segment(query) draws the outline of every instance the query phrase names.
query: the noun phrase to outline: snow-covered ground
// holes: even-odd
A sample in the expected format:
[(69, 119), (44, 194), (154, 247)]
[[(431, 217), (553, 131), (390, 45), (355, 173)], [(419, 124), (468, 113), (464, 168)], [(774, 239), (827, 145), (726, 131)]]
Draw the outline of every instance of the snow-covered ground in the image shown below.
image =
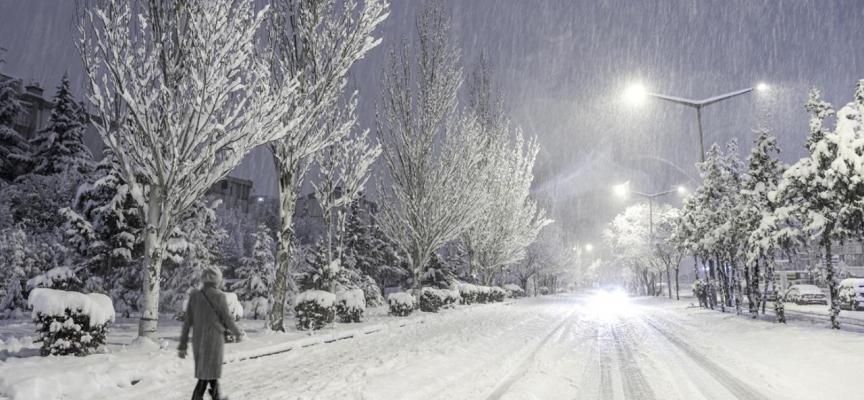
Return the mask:
[[(857, 364), (864, 349), (864, 336), (858, 333), (831, 330), (820, 324), (794, 322), (784, 325), (686, 306), (690, 302), (643, 298), (620, 302), (583, 295), (526, 299), (510, 304), (481, 305), (435, 314), (422, 314), (403, 319), (373, 316), (363, 329), (380, 331), (369, 334), (345, 331), (358, 326), (338, 324), (337, 329), (317, 335), (253, 333), (251, 342), (227, 346), (229, 359), (247, 359), (226, 364), (222, 386), (232, 399), (737, 399), (842, 399), (859, 397)], [(52, 381), (45, 379), (22, 384), (23, 376), (75, 375), (80, 385), (94, 385), (100, 389), (75, 398), (116, 399), (188, 399), (194, 383), (191, 360), (177, 360), (170, 332), (166, 336), (165, 349), (132, 347), (110, 354), (85, 357), (11, 358), (0, 364), (0, 397), (27, 398), (9, 389), (51, 388)], [(268, 353), (265, 349), (290, 351), (253, 359), (240, 356)], [(320, 343), (306, 348), (297, 344), (298, 336), (307, 344)], [(323, 343), (350, 334), (355, 338)]]

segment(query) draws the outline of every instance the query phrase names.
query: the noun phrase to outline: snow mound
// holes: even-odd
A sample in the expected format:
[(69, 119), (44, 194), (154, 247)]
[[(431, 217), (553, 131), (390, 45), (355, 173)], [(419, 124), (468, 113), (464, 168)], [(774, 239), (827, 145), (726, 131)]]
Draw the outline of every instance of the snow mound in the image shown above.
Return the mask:
[(399, 304), (409, 306), (414, 306), (414, 297), (410, 293), (404, 292), (397, 292), (395, 293), (391, 293), (388, 297), (388, 302), (391, 304)]
[(312, 290), (298, 294), (295, 299), (295, 304), (299, 304), (307, 301), (311, 301), (316, 303), (326, 308), (333, 307), (335, 300), (335, 295), (329, 292), (317, 290)]
[(502, 287), (506, 290), (511, 291), (520, 291), (523, 289), (517, 285), (513, 284), (506, 284)]
[(68, 280), (74, 280), (76, 276), (75, 272), (72, 268), (63, 266), (65, 267), (55, 267), (27, 281), (27, 286), (31, 288), (36, 288), (51, 287), (56, 282), (60, 282)]
[(348, 308), (365, 308), (365, 295), (363, 289), (352, 289), (354, 290), (343, 291), (336, 293), (336, 302), (343, 304)]
[(237, 319), (242, 318), (244, 314), (243, 308), (237, 297), (236, 293), (224, 292), (228, 306), (231, 316)]
[(32, 291), (28, 299), (28, 303), (32, 308), (32, 316), (35, 320), (38, 313), (47, 316), (61, 316), (66, 315), (66, 310), (76, 310), (82, 314), (88, 315), (91, 326), (101, 325), (115, 320), (115, 313), (111, 299), (105, 295), (96, 293), (85, 294), (51, 289), (37, 288)]

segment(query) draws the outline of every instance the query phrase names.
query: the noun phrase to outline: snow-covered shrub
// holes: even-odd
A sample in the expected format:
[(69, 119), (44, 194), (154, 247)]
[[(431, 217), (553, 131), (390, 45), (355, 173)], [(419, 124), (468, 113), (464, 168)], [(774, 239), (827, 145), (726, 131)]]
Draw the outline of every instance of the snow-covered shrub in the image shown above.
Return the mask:
[(336, 293), (336, 313), (339, 317), (340, 321), (344, 323), (361, 322), (366, 306), (365, 292), (361, 289), (354, 289)]
[(512, 298), (520, 298), (525, 296), (525, 292), (522, 288), (517, 285), (513, 284), (505, 284), (503, 288), (507, 292), (507, 297)]
[(461, 295), (459, 289), (440, 289), (440, 291), (444, 297), (443, 298), (444, 303), (443, 308), (451, 308), (461, 300)]
[(476, 286), (476, 302), (483, 304), (490, 302), (491, 300), (490, 296), (491, 296), (490, 288), (485, 286)]
[(507, 292), (503, 288), (497, 287), (490, 287), (488, 294), (489, 298), (489, 302), (503, 302), (506, 296), (507, 296)]
[(419, 302), (420, 310), (424, 312), (431, 312), (436, 313), (444, 304), (444, 294), (440, 290), (430, 287), (423, 287), (420, 293)]
[(359, 284), (364, 292), (365, 302), (368, 307), (378, 307), (384, 305), (385, 301), (380, 288), (373, 278), (369, 276), (364, 276), (363, 280)]
[(256, 297), (251, 300), (242, 302), (244, 311), (244, 317), (251, 319), (264, 319), (269, 311), (269, 297)]
[[(227, 302), (230, 315), (230, 317), (234, 319), (235, 322), (239, 322), (239, 320), (243, 317), (244, 313), (243, 308), (238, 299), (237, 295), (234, 293), (225, 292), (224, 294)], [(229, 343), (233, 343), (237, 341), (237, 337), (230, 333), (230, 331), (226, 330), (225, 340)]]
[(33, 320), (37, 325), (37, 331), (39, 335), (39, 341), (43, 342), (40, 352), (41, 356), (56, 355), (75, 355), (82, 356), (94, 353), (98, 348), (106, 344), (107, 324), (114, 321), (115, 315), (111, 299), (104, 295), (95, 293), (87, 294), (50, 289), (38, 288), (31, 291), (28, 302), (33, 309), (32, 314)]
[(461, 297), (462, 304), (467, 305), (474, 304), (477, 300), (477, 288), (475, 285), (464, 283), (460, 283), (462, 284), (458, 284), (458, 289), (460, 293)]
[(2, 295), (0, 298), (0, 319), (6, 319), (10, 318), (19, 319), (23, 314), (22, 310), (26, 308), (26, 306), (20, 281), (13, 276), (4, 289)]
[(69, 267), (55, 267), (27, 281), (28, 288), (45, 288), (68, 291), (82, 288), (82, 282), (77, 278), (75, 270)]
[(411, 314), (414, 308), (415, 299), (410, 293), (404, 292), (398, 292), (396, 293), (392, 293), (388, 296), (389, 310), (390, 315), (403, 317)]
[(335, 313), (334, 309), (335, 295), (326, 291), (314, 290), (299, 293), (295, 299), (295, 311), (297, 318), (297, 323), (296, 325), (299, 330), (318, 330), (333, 322)]
[(541, 295), (548, 295), (550, 292), (549, 288), (544, 286), (540, 286), (539, 289)]
[(236, 273), (241, 280), (231, 286), (231, 290), (238, 294), (240, 299), (247, 305), (247, 312), (251, 313), (250, 318), (262, 318), (267, 314), (269, 307), (268, 297), (269, 291), (275, 278), (275, 260), (272, 250), (272, 238), (269, 228), (262, 223), (256, 231), (253, 256), (241, 258)]

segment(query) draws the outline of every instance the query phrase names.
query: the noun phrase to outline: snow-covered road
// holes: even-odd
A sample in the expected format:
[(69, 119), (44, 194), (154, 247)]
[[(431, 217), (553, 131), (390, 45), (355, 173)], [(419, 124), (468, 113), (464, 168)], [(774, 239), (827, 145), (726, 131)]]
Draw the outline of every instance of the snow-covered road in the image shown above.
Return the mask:
[[(233, 399), (652, 399), (774, 399), (823, 398), (828, 392), (844, 398), (855, 393), (854, 386), (843, 387), (844, 379), (856, 379), (854, 368), (858, 362), (854, 350), (862, 347), (861, 335), (810, 328), (783, 326), (707, 311), (682, 309), (682, 304), (653, 299), (639, 299), (617, 306), (582, 295), (527, 299), (511, 305), (498, 304), (430, 317), (423, 323), (395, 330), (226, 365), (222, 386)], [(175, 377), (155, 385), (139, 384), (124, 391), (132, 399), (188, 399), (194, 382), (190, 375)], [(831, 359), (819, 355), (831, 350)]]

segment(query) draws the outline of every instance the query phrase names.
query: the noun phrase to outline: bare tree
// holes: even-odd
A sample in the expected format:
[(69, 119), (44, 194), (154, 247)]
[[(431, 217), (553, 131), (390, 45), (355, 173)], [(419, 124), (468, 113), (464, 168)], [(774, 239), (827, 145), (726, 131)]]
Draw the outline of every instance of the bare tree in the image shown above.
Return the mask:
[(506, 116), (502, 105), (500, 93), (493, 88), (491, 67), (485, 57), (482, 58), (468, 85), (471, 108), (477, 118), (477, 126), (481, 131), (484, 138), (482, 166), (487, 170), (482, 188), (488, 201), (476, 222), (460, 236), (460, 245), (469, 258), (469, 278), (473, 280), (475, 270), (482, 270), (486, 285), (491, 285), (496, 271), (525, 257), (525, 248), (533, 242), (542, 228), (551, 222), (530, 196), (530, 188), (533, 181), (533, 167), (539, 147), (535, 139), (530, 139), (526, 145), (520, 128), (514, 129)]
[(300, 94), (290, 105), (289, 109), (310, 108), (309, 117), (301, 124), (295, 124), (283, 139), (270, 143), (279, 186), (279, 227), (277, 235), (276, 277), (271, 295), (272, 305), (268, 318), (270, 329), (284, 332), (284, 307), (293, 242), (293, 217), (299, 193), (306, 175), (317, 153), (327, 148), (349, 132), (337, 125), (346, 122), (335, 117), (346, 83), (346, 77), (351, 66), (379, 43), (380, 39), (373, 39), (372, 33), (388, 15), (388, 3), (383, 0), (366, 0), (358, 12), (357, 1), (315, 0), (271, 0), (274, 9), (269, 27), (269, 38), (273, 51), (275, 80), (298, 80)]
[(105, 145), (114, 155), (146, 226), (143, 277), (143, 308), (138, 337), (153, 338), (157, 328), (161, 270), (168, 239), (181, 214), (192, 206), (214, 183), (228, 174), (253, 148), (284, 136), (305, 118), (306, 107), (289, 108), (288, 104), (298, 104), (297, 80), (289, 79), (274, 83), (271, 77), (267, 54), (261, 54), (255, 40), (268, 9), (255, 12), (254, 0), (220, 2), (199, 0), (157, 1), (110, 0), (91, 6), (79, 4), (79, 40), (77, 46), (83, 60), (89, 92), (88, 97), (99, 117), (94, 122)]
[(480, 189), (483, 178), (481, 147), (482, 139), (474, 116), (457, 113), (457, 95), (463, 80), (462, 71), (459, 66), (460, 50), (449, 37), (450, 21), (441, 2), (429, 2), (416, 20), (419, 45), (416, 53), (417, 73), (412, 71), (413, 55), (407, 40), (403, 40), (400, 49), (391, 48), (389, 65), (382, 78), (382, 103), (377, 114), (376, 123), (384, 154), (386, 179), (379, 184), (380, 210), (378, 220), (382, 229), (404, 253), (411, 267), (414, 289), (419, 290), (422, 276), (431, 253), (456, 238), (476, 221), (487, 201)]

